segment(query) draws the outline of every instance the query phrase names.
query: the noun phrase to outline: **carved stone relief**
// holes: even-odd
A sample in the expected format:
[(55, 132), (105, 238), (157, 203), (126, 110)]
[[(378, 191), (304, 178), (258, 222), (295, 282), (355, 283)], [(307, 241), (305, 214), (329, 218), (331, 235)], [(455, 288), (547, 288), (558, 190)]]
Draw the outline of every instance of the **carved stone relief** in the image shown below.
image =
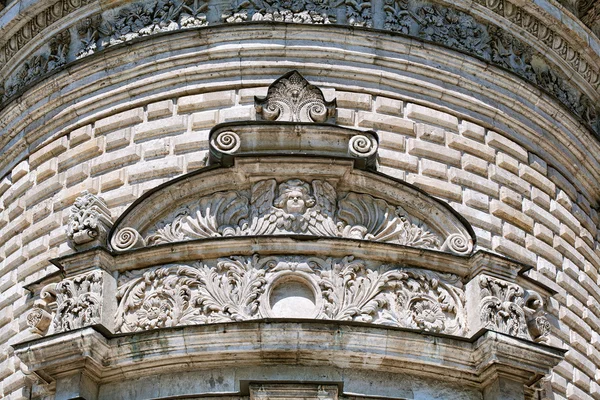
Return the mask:
[(329, 102), (325, 100), (322, 91), (317, 87), (312, 85), (296, 71), (291, 71), (275, 81), (269, 88), (266, 98), (261, 98), (255, 97), (255, 105), (257, 113), (265, 120), (276, 121), (299, 122), (324, 122), (335, 114), (335, 110), (336, 104), (335, 100)]
[(67, 236), (72, 247), (79, 249), (83, 246), (89, 247), (93, 245), (105, 245), (107, 233), (112, 225), (112, 220), (110, 212), (105, 202), (100, 198), (84, 190), (81, 196), (76, 199), (70, 211), (69, 220), (67, 227)]
[(298, 257), (233, 257), (219, 260), (215, 263), (198, 262), (192, 265), (171, 265), (127, 273), (121, 277), (117, 295), (119, 303), (116, 320), (117, 332), (129, 332), (173, 326), (249, 320), (268, 317), (283, 318), (311, 318), (346, 321), (356, 321), (458, 335), (466, 333), (466, 319), (464, 311), (464, 293), (459, 279), (456, 275), (434, 273), (425, 270), (370, 263), (348, 257), (341, 259), (330, 259)]
[(481, 274), (479, 278), (480, 294), (480, 318), (484, 328), (501, 332), (509, 335), (537, 341), (546, 341), (550, 332), (551, 326), (543, 311), (543, 302), (541, 297), (535, 292), (523, 290), (519, 285)]
[(249, 191), (237, 191), (219, 192), (202, 198), (173, 212), (171, 216), (154, 228), (144, 237), (131, 228), (124, 228), (118, 231), (110, 243), (114, 250), (126, 250), (136, 247), (214, 237), (264, 235), (299, 234), (369, 240), (450, 252), (458, 254), (468, 254), (472, 249), (472, 240), (458, 233), (453, 233), (445, 237), (434, 231), (422, 221), (408, 214), (403, 208), (366, 194), (353, 192), (338, 194), (331, 184), (322, 180), (304, 181), (297, 178), (278, 183), (273, 179), (256, 182)]
[(229, 23), (249, 21), (270, 21), (296, 23), (325, 24), (336, 22), (335, 12), (329, 0), (252, 0), (246, 1), (238, 0), (234, 0), (230, 8), (224, 11), (221, 17), (224, 22)]
[[(94, 271), (89, 273), (63, 280), (58, 283), (46, 286), (41, 293), (42, 301), (37, 302), (33, 309), (27, 316), (28, 325), (37, 333), (45, 334), (49, 328), (55, 333), (64, 332), (99, 323), (101, 322), (100, 314), (104, 300), (102, 296), (103, 276), (102, 271)], [(50, 327), (50, 316), (54, 312), (52, 327)]]
[(13, 95), (30, 84), (38, 80), (43, 76), (63, 66), (69, 61), (68, 58), (71, 41), (71, 31), (65, 30), (50, 39), (47, 50), (33, 56), (25, 62), (21, 68), (17, 71), (12, 80), (6, 82), (5, 85), (4, 97), (7, 98)]
[(92, 0), (59, 0), (28, 21), (14, 35), (7, 39), (6, 44), (0, 48), (0, 68), (3, 68), (14, 55), (44, 29), (52, 25), (69, 14), (82, 7), (92, 3)]

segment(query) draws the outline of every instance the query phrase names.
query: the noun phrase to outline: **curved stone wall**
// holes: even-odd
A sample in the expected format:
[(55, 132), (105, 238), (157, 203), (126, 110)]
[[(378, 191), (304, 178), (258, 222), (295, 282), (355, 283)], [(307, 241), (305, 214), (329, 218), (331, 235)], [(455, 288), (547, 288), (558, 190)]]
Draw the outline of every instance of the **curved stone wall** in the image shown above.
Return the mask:
[[(474, 226), (478, 248), (487, 249), (534, 267), (528, 275), (557, 292), (550, 303), (552, 331), (549, 344), (569, 350), (543, 389), (542, 399), (600, 399), (600, 311), (598, 219), (599, 144), (592, 130), (558, 98), (515, 73), (484, 60), (412, 37), (345, 27), (285, 25), (259, 22), (159, 34), (118, 45), (65, 65), (6, 101), (0, 113), (2, 149), (0, 195), (2, 210), (0, 221), (0, 392), (8, 399), (39, 397), (43, 387), (14, 356), (10, 345), (32, 338), (25, 315), (33, 307), (32, 289), (36, 281), (58, 271), (48, 260), (73, 252), (67, 245), (66, 225), (70, 207), (84, 189), (105, 199), (114, 220), (141, 195), (159, 184), (207, 165), (209, 131), (216, 123), (255, 120), (254, 96), (264, 96), (269, 83), (290, 70), (298, 69), (309, 81), (323, 89), (327, 100), (337, 99), (337, 125), (376, 132), (379, 138), (379, 171), (405, 181), (448, 203)], [(572, 83), (594, 99), (598, 89), (577, 79)], [(553, 59), (563, 75), (571, 69), (559, 59)], [(583, 49), (591, 64), (597, 55), (589, 47)], [(27, 58), (16, 53), (11, 69)], [(90, 16), (99, 10), (94, 2), (84, 13)]]

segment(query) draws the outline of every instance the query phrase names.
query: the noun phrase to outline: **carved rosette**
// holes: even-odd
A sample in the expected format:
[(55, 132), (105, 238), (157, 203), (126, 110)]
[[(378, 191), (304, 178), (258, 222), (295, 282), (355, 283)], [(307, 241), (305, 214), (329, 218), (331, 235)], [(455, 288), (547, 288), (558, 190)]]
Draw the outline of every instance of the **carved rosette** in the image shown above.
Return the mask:
[(199, 262), (193, 265), (170, 265), (124, 274), (117, 292), (118, 304), (116, 323), (116, 332), (130, 332), (165, 327), (222, 322), (240, 321), (271, 317), (282, 318), (311, 318), (346, 321), (355, 321), (457, 335), (466, 334), (465, 299), (459, 277), (448, 274), (440, 274), (424, 270), (369, 263), (349, 257), (337, 260), (330, 259), (294, 257), (272, 257), (262, 258), (255, 256), (251, 258), (233, 257), (210, 263)]
[(336, 100), (330, 102), (326, 101), (321, 90), (317, 87), (312, 85), (298, 72), (294, 70), (284, 75), (271, 84), (265, 98), (255, 97), (255, 107), (257, 112), (264, 120), (275, 121), (300, 122), (324, 122), (334, 116), (336, 108)]
[(105, 245), (107, 233), (112, 225), (112, 220), (110, 211), (104, 200), (84, 190), (81, 196), (77, 198), (71, 208), (67, 228), (67, 233), (71, 246), (78, 250), (90, 247), (94, 245)]
[[(136, 235), (138, 245), (144, 244), (151, 245), (214, 237), (292, 234), (303, 234), (327, 237), (336, 237), (376, 241), (449, 252), (463, 255), (472, 252), (472, 239), (460, 233), (451, 233), (445, 239), (441, 232), (434, 231), (422, 221), (412, 216), (401, 207), (392, 205), (385, 201), (366, 194), (351, 192), (339, 196), (332, 184), (322, 180), (315, 180), (310, 183), (299, 179), (291, 179), (279, 184), (273, 179), (256, 182), (249, 192), (243, 191), (218, 192), (177, 210), (167, 220), (162, 222), (143, 239)], [(112, 245), (115, 250), (129, 249), (130, 239), (127, 246), (120, 244), (121, 233), (132, 228), (124, 228), (113, 238)], [(132, 232), (131, 237), (138, 234)]]

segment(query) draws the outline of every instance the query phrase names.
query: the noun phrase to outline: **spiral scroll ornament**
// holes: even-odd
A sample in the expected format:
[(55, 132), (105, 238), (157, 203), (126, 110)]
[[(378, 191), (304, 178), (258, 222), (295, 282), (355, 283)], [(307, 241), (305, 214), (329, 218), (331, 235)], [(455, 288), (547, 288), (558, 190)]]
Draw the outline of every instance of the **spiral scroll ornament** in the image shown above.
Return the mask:
[(139, 247), (143, 247), (146, 245), (144, 240), (140, 234), (136, 230), (132, 228), (126, 227), (127, 228), (120, 229), (112, 239), (111, 244), (114, 250), (123, 251)]
[(306, 110), (308, 118), (306, 119), (316, 122), (325, 122), (329, 116), (329, 111), (322, 102), (316, 101), (312, 101), (302, 108)]
[(450, 251), (457, 254), (464, 255), (471, 253), (472, 248), (472, 241), (468, 238), (460, 234), (455, 233), (448, 236), (442, 248), (442, 251)]
[(368, 157), (373, 155), (377, 150), (377, 143), (373, 140), (363, 135), (356, 135), (350, 139), (349, 144), (349, 151), (352, 155), (360, 157)]
[(229, 131), (219, 132), (219, 134), (211, 140), (211, 145), (217, 150), (223, 153), (230, 154), (234, 154), (240, 147), (241, 142), (239, 136), (235, 132)]

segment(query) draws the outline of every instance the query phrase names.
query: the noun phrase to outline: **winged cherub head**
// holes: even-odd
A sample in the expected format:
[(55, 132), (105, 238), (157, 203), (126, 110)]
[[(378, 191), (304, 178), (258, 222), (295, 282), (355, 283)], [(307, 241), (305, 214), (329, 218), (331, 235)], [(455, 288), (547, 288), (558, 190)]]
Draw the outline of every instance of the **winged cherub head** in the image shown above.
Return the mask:
[(282, 209), (289, 214), (302, 214), (309, 208), (313, 207), (316, 203), (314, 198), (310, 194), (310, 187), (308, 183), (298, 179), (294, 179), (281, 183), (279, 186), (279, 197), (274, 202), (274, 206)]

